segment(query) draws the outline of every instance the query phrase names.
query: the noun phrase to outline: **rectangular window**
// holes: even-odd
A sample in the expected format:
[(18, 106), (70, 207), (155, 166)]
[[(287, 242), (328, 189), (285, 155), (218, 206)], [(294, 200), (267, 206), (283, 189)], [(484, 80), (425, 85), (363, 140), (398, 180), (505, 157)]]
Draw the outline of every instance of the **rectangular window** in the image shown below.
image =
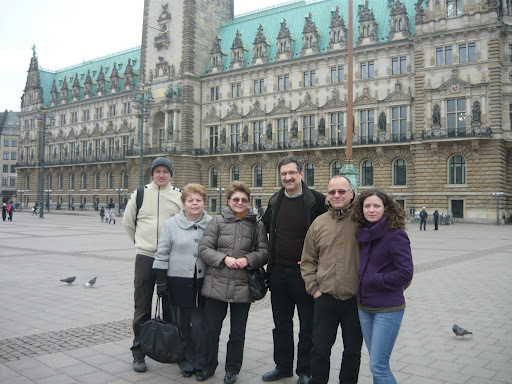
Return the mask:
[(397, 75), (406, 73), (407, 70), (406, 57), (394, 57), (396, 58), (392, 58), (392, 73), (393, 75)]
[(11, 165), (11, 173), (15, 173), (16, 171), (16, 166), (15, 165)]
[(287, 146), (288, 136), (288, 118), (284, 118), (280, 119), (277, 119), (277, 141), (280, 148), (284, 148)]
[(60, 125), (65, 125), (66, 123), (66, 116), (65, 114), (61, 114), (60, 117)]
[(109, 117), (115, 117), (116, 115), (116, 105), (113, 105), (109, 106)]
[(335, 67), (331, 67), (331, 83), (336, 83), (343, 82), (344, 76), (344, 69), (343, 65), (342, 65)]
[(9, 152), (4, 152), (3, 155), (3, 159), (5, 160), (9, 160)]
[(304, 116), (302, 120), (303, 124), (303, 138), (305, 145), (312, 144), (314, 143), (315, 137), (315, 117), (314, 115), (310, 115), (308, 116)]
[(450, 46), (446, 46), (448, 47), (444, 47), (436, 48), (436, 64), (437, 66), (448, 65), (452, 64), (452, 47)]
[(315, 85), (315, 71), (307, 71), (303, 73), (303, 81), (304, 87), (316, 86)]
[(461, 16), (462, 16), (463, 12), (463, 0), (446, 0), (447, 17), (450, 18)]
[(475, 62), (476, 60), (476, 52), (475, 43), (473, 42), (474, 43), (463, 44), (459, 45), (459, 63), (471, 62)]
[(374, 132), (374, 110), (361, 110), (360, 113), (360, 127), (361, 143), (369, 143), (373, 142)]
[(10, 142), (9, 139), (4, 138), (4, 147), (9, 147)]
[(254, 94), (259, 94), (264, 93), (264, 79), (257, 79), (259, 80), (254, 80)]
[(263, 140), (264, 134), (264, 121), (256, 121), (258, 122), (253, 122), (253, 146), (254, 150), (258, 150), (262, 149)]
[(8, 173), (8, 168), (10, 167), (6, 164), (3, 164), (3, 173)]
[(97, 109), (96, 107), (96, 117), (94, 118), (99, 119), (103, 118), (103, 109), (102, 107), (98, 107)]
[(231, 124), (230, 130), (231, 130), (230, 134), (231, 144), (231, 151), (235, 151), (239, 149), (240, 141), (240, 125), (241, 124), (237, 123), (235, 124)]
[(237, 84), (232, 84), (232, 98), (240, 97), (242, 96), (242, 92), (241, 83), (235, 83)]
[(11, 152), (11, 160), (16, 160), (17, 158), (17, 152)]
[(213, 126), (209, 127), (209, 148), (211, 152), (214, 151), (216, 151), (218, 148), (218, 126)]
[(289, 75), (280, 75), (282, 76), (278, 76), (278, 91), (284, 91), (289, 89)]
[(11, 177), (10, 180), (10, 186), (16, 186), (16, 179), (15, 177)]
[(97, 158), (101, 156), (101, 142), (98, 138), (96, 141), (95, 139), (95, 157), (97, 157)]
[(129, 136), (123, 136), (122, 139), (122, 154), (125, 155), (127, 154), (129, 147)]
[(17, 139), (12, 139), (11, 142), (11, 146), (13, 147), (17, 147)]
[(406, 137), (407, 121), (407, 107), (403, 106), (404, 107), (396, 107), (392, 108), (392, 133), (393, 141), (405, 141)]
[(90, 111), (88, 110), (84, 110), (83, 112), (82, 121), (89, 121), (90, 119)]
[(221, 99), (220, 98), (220, 86), (210, 87), (210, 100), (212, 101)]
[(71, 123), (77, 123), (78, 121), (78, 112), (71, 112)]
[(4, 177), (3, 179), (2, 177), (2, 185), (4, 186), (8, 186), (8, 182), (9, 178), (8, 177)]
[(369, 61), (367, 62), (363, 62), (360, 64), (361, 78), (361, 79), (374, 78), (374, 63), (373, 61)]
[(510, 44), (509, 47), (509, 59), (512, 63), (512, 44)]
[(452, 137), (457, 136), (461, 136), (465, 135), (466, 129), (466, 99), (448, 99), (447, 102), (447, 124), (448, 136)]
[(123, 105), (123, 114), (126, 115), (131, 113), (131, 103), (129, 102), (125, 102)]
[(114, 138), (109, 138), (108, 141), (108, 156), (110, 157), (114, 156), (115, 144)]
[(330, 121), (331, 145), (337, 145), (342, 144), (343, 140), (344, 130), (344, 115), (341, 111), (340, 113), (334, 113), (330, 114)]

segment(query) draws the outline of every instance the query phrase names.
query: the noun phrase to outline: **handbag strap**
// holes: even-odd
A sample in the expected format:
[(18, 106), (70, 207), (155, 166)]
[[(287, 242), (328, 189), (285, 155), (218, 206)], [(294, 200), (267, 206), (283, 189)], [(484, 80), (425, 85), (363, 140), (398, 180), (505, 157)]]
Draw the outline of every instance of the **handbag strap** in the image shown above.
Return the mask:
[[(166, 296), (167, 297), (170, 314), (170, 322), (177, 325), (181, 324), (181, 312), (174, 306), (172, 304), (170, 300), (170, 295), (168, 294), (164, 296)], [(163, 301), (162, 303), (162, 307), (160, 305), (160, 301), (161, 297), (157, 296), (156, 306), (155, 311), (155, 318), (159, 318), (163, 320)], [(160, 308), (162, 308), (162, 316), (161, 315)]]
[(256, 249), (258, 234), (258, 221), (256, 218), (253, 224), (252, 235), (252, 240), (250, 252), (254, 251)]

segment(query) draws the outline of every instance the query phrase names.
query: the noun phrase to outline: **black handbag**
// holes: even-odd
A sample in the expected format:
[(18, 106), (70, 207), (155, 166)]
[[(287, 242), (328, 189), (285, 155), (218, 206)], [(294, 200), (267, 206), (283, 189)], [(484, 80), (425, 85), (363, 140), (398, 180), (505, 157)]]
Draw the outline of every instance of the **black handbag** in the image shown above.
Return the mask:
[[(268, 288), (267, 275), (267, 274), (264, 268), (262, 267), (254, 270), (247, 270), (248, 282), (250, 290), (251, 300), (260, 300), (265, 297)], [(256, 248), (258, 229), (258, 221), (256, 220), (253, 226), (252, 241), (251, 251), (255, 250)]]
[(171, 322), (167, 322), (160, 318), (160, 296), (157, 300), (155, 313), (155, 317), (147, 321), (140, 326), (140, 335), (139, 339), (142, 351), (146, 355), (155, 360), (162, 363), (175, 363), (183, 360), (185, 347), (182, 333), (177, 321), (177, 315), (175, 310), (170, 303), (169, 295), (167, 295), (171, 312)]

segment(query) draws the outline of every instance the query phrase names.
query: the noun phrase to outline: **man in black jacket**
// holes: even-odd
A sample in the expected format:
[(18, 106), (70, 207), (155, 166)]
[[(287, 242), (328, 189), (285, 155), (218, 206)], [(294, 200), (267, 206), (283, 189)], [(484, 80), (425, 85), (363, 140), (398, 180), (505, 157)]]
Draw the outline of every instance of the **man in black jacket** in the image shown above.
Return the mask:
[(293, 334), (293, 318), (296, 305), (298, 313), (300, 326), (296, 372), (299, 377), (298, 384), (306, 384), (311, 376), (311, 358), (314, 303), (312, 296), (306, 292), (300, 269), (300, 262), (305, 235), (309, 227), (316, 217), (327, 211), (324, 195), (308, 188), (303, 182), (303, 174), (302, 163), (298, 158), (291, 156), (286, 156), (279, 162), (278, 167), (283, 187), (271, 197), (262, 220), (269, 234), (269, 261), (267, 269), (269, 276), (273, 316), (275, 327), (273, 331), (275, 369), (263, 375), (263, 381), (273, 381), (293, 376), (294, 345)]

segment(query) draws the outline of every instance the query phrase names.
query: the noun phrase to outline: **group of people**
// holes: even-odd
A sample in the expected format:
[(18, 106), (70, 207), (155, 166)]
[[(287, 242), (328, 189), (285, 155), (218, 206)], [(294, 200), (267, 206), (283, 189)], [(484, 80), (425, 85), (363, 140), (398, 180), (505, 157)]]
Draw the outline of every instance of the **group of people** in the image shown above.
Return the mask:
[(155, 284), (163, 303), (164, 319), (169, 318), (169, 304), (178, 311), (185, 344), (185, 355), (179, 366), (184, 377), (195, 376), (197, 381), (206, 381), (217, 369), (220, 332), (229, 306), (230, 331), (226, 354), (224, 384), (234, 384), (242, 366), (247, 319), (252, 299), (248, 282), (248, 272), (268, 264), (267, 269), (274, 325), (273, 338), (275, 368), (262, 376), (262, 381), (269, 382), (293, 376), (294, 348), (293, 318), (296, 307), (300, 326), (295, 372), (298, 376), (298, 384), (327, 384), (329, 377), (331, 351), (340, 325), (344, 347), (339, 383), (358, 383), (363, 337), (370, 355), (370, 367), (375, 383), (397, 383), (388, 364), (405, 309), (404, 289), (412, 280), (413, 266), (409, 240), (405, 231), (405, 213), (392, 197), (377, 189), (366, 190), (356, 198), (350, 180), (339, 174), (329, 181), (327, 196), (307, 187), (303, 181), (302, 163), (297, 157), (285, 156), (278, 165), (282, 188), (272, 196), (261, 219), (249, 207), (251, 191), (243, 182), (235, 181), (226, 189), (227, 205), (220, 214), (212, 218), (205, 211), (206, 190), (201, 184), (188, 184), (181, 191), (171, 185), (173, 173), (172, 162), (162, 157), (155, 159), (151, 167), (153, 182), (145, 186), (142, 203), (137, 199), (138, 189), (132, 194), (126, 208), (123, 225), (136, 247), (134, 290), (135, 313), (133, 323), (134, 339), (132, 347), (133, 369), (138, 372), (146, 371), (147, 367), (139, 339), (140, 325), (151, 318), (152, 300)]
[(7, 205), (6, 203), (2, 203), (2, 217), (3, 221), (6, 221), (6, 218), (8, 221), (12, 221), (13, 217), (14, 209), (15, 211), (12, 201)]
[(116, 215), (115, 208), (108, 208), (105, 210), (103, 206), (102, 206), (100, 210), (100, 214), (101, 222), (105, 222), (105, 223), (109, 224), (113, 221), (114, 226), (116, 222)]
[[(426, 231), (426, 226), (428, 215), (426, 208), (427, 207), (423, 207), (419, 214), (420, 220), (420, 232), (422, 229)], [(433, 214), (434, 230), (438, 230), (439, 222), (439, 213), (437, 209), (433, 212)]]

